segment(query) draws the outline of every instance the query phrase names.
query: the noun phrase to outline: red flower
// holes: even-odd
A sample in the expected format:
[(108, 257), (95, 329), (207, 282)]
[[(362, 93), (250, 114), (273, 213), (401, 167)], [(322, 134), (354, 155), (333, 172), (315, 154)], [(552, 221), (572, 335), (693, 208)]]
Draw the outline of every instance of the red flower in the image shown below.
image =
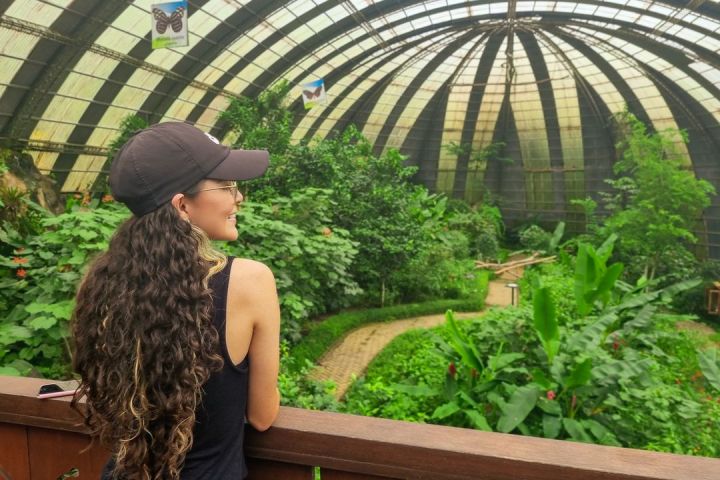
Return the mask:
[(613, 343), (612, 348), (613, 346), (613, 350), (618, 350), (620, 345), (618, 341), (616, 339)]
[(13, 257), (13, 263), (20, 264), (24, 264), (28, 262), (28, 260), (27, 258), (17, 257)]
[(456, 376), (457, 370), (455, 365), (454, 362), (451, 362), (448, 367), (448, 374), (454, 378)]
[(21, 268), (16, 271), (16, 273), (17, 277), (21, 278), (25, 278), (27, 274), (26, 270), (22, 268)]
[(556, 398), (556, 394), (554, 391), (550, 390), (546, 392), (546, 395), (547, 399), (552, 401), (553, 400)]
[(112, 195), (106, 194), (105, 196), (104, 194), (101, 200), (104, 203), (112, 202), (114, 199)]

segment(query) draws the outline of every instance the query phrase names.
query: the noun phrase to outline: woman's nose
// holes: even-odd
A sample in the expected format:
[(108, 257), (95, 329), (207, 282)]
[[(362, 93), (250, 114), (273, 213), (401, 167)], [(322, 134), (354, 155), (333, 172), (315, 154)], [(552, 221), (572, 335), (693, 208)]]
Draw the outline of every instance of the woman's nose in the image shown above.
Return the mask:
[(240, 203), (244, 201), (244, 197), (240, 191), (238, 191), (240, 190), (236, 191), (235, 200), (235, 202), (239, 204)]

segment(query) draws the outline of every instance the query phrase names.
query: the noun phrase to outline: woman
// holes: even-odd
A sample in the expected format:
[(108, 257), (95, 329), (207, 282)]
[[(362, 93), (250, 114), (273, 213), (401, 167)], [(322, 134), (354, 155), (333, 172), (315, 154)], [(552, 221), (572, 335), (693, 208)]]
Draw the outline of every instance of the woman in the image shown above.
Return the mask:
[(108, 179), (114, 197), (128, 206), (134, 215), (121, 226), (110, 241), (109, 249), (92, 264), (78, 291), (72, 326), (75, 354), (72, 364), (83, 380), (73, 402), (86, 395), (85, 419), (94, 436), (113, 453), (102, 478), (141, 479), (243, 479), (247, 472), (242, 451), (245, 418), (257, 430), (268, 429), (280, 408), (277, 381), (279, 362), (279, 308), (273, 273), (260, 262), (226, 257), (212, 249), (208, 240), (237, 240), (235, 213), (242, 198), (234, 182), (262, 175), (269, 164), (266, 151), (229, 150), (213, 137), (188, 124), (171, 122), (154, 125), (133, 135), (114, 158)]

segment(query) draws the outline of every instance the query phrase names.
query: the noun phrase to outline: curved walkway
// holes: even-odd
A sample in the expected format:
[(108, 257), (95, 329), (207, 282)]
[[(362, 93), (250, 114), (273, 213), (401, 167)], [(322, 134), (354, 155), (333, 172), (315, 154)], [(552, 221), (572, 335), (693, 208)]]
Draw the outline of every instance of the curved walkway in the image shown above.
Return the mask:
[[(323, 381), (333, 381), (336, 385), (335, 397), (339, 399), (344, 395), (353, 380), (353, 376), (360, 376), (365, 370), (374, 357), (396, 336), (410, 329), (417, 328), (429, 328), (445, 323), (445, 314), (437, 314), (406, 319), (385, 323), (375, 323), (363, 326), (349, 333), (320, 359), (316, 367), (310, 374), (311, 379)], [(486, 301), (486, 306), (506, 306), (511, 304), (511, 290), (505, 284), (519, 278), (522, 274), (522, 266), (513, 273), (509, 272), (490, 282), (488, 294)], [(484, 312), (456, 312), (455, 316), (459, 319), (476, 318)]]

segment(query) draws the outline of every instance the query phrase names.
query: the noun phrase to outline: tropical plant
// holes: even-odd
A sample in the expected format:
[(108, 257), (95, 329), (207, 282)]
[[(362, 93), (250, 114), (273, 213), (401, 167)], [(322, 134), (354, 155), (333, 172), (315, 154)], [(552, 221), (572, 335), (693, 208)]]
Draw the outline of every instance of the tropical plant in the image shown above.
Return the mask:
[(237, 137), (233, 146), (248, 149), (266, 149), (273, 155), (282, 155), (290, 145), (292, 115), (286, 105), (287, 95), (291, 87), (289, 82), (283, 80), (261, 93), (255, 98), (241, 97), (233, 98), (225, 111), (221, 112), (219, 118), (228, 124)]
[[(692, 232), (700, 220), (703, 209), (710, 205), (710, 198), (716, 191), (709, 182), (695, 178), (693, 172), (684, 168), (683, 159), (676, 146), (680, 142), (687, 142), (686, 132), (668, 130), (660, 132), (648, 133), (646, 126), (626, 109), (613, 117), (618, 140), (615, 147), (619, 157), (613, 168), (618, 178), (605, 180), (613, 189), (613, 193), (602, 195), (601, 200), (607, 216), (602, 222), (594, 218), (588, 220), (592, 227), (602, 238), (614, 234), (618, 235), (618, 247), (617, 252), (635, 278), (645, 276), (648, 280), (671, 271), (666, 266), (670, 257), (692, 258), (687, 247), (698, 240)], [(593, 214), (597, 205), (588, 198), (583, 204), (587, 214)]]

